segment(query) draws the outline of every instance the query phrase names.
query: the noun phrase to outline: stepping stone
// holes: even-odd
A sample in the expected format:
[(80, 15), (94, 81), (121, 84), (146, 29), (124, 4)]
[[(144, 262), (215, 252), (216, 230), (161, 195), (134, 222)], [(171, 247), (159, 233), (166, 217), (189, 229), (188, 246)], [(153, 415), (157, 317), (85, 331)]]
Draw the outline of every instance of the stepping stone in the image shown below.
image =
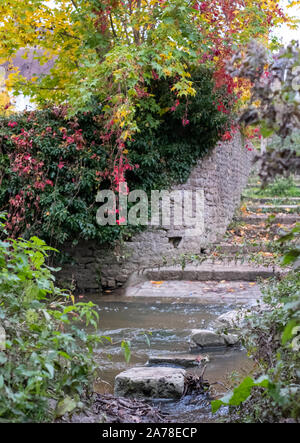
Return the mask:
[(186, 354), (183, 355), (156, 356), (150, 357), (147, 364), (150, 365), (160, 365), (167, 364), (180, 366), (188, 368), (189, 367), (198, 367), (208, 362), (210, 357), (206, 356), (199, 355), (201, 356)]
[(159, 398), (163, 399), (174, 398), (180, 398), (184, 392), (185, 376), (186, 370), (169, 367), (135, 367), (121, 373), (116, 376), (115, 381), (115, 396), (121, 397), (138, 398)]
[(214, 348), (230, 346), (238, 344), (239, 340), (239, 336), (232, 334), (219, 334), (213, 331), (202, 329), (192, 331), (191, 340), (198, 346), (205, 348)]

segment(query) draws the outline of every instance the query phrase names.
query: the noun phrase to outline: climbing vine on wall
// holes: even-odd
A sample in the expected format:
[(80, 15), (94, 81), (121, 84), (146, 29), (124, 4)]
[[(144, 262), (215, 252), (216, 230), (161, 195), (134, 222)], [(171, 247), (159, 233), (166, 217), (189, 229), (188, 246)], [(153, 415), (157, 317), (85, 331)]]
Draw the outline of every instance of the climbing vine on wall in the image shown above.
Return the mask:
[[(151, 94), (149, 86), (153, 80), (164, 79), (169, 81), (174, 100), (169, 112), (180, 103), (186, 103), (197, 93), (191, 75), (192, 70), (200, 65), (213, 69), (217, 88), (225, 86), (232, 95), (238, 84), (225, 72), (225, 62), (231, 55), (233, 49), (242, 45), (252, 38), (259, 38), (266, 43), (269, 29), (286, 20), (279, 6), (279, 0), (214, 0), (210, 1), (184, 0), (79, 0), (31, 1), (13, 0), (0, 5), (0, 12), (3, 24), (0, 28), (0, 59), (11, 62), (18, 51), (25, 48), (38, 48), (36, 56), (42, 64), (51, 60), (53, 67), (49, 75), (22, 77), (12, 66), (7, 83), (9, 88), (31, 95), (39, 105), (69, 103), (68, 115), (89, 111), (94, 105), (94, 97), (102, 106), (102, 119), (103, 143), (112, 160), (110, 173), (114, 182), (123, 181), (123, 164), (128, 165), (126, 158), (127, 144), (146, 123), (153, 128), (158, 127), (160, 114), (165, 111)], [(137, 121), (139, 113), (150, 109), (157, 112), (150, 118), (147, 112), (142, 113), (145, 121)], [(188, 126), (191, 117), (184, 111), (182, 115), (182, 124)]]

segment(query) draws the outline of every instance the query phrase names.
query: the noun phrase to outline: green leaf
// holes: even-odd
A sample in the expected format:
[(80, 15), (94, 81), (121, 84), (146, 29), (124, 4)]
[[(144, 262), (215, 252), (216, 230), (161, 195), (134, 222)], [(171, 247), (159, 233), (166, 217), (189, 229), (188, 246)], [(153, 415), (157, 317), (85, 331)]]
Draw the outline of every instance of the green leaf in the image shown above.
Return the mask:
[(128, 364), (130, 361), (131, 355), (130, 344), (131, 346), (130, 341), (122, 341), (121, 347), (123, 348), (124, 352), (125, 359)]
[(298, 249), (291, 249), (293, 250), (289, 250), (284, 256), (282, 260), (282, 264), (285, 266), (295, 262), (299, 257), (300, 255), (300, 250)]
[(0, 365), (5, 364), (7, 360), (7, 358), (4, 353), (1, 352), (0, 355)]
[(237, 406), (244, 402), (250, 396), (252, 388), (255, 386), (265, 387), (266, 388), (269, 384), (269, 380), (267, 376), (263, 376), (258, 379), (254, 381), (251, 377), (246, 377), (240, 385), (231, 392), (227, 394), (222, 398), (218, 400), (211, 401), (212, 411), (213, 413), (217, 412), (217, 411), (222, 405), (227, 406)]
[(284, 345), (289, 341), (290, 341), (293, 336), (293, 330), (297, 325), (298, 327), (298, 323), (296, 319), (293, 319), (287, 324), (283, 332), (282, 337), (282, 345)]
[(45, 367), (48, 371), (50, 375), (50, 378), (53, 379), (54, 375), (54, 369), (53, 365), (49, 364), (50, 363), (45, 363)]
[(269, 138), (274, 132), (274, 130), (268, 127), (264, 121), (263, 121), (261, 125), (261, 135), (265, 138)]

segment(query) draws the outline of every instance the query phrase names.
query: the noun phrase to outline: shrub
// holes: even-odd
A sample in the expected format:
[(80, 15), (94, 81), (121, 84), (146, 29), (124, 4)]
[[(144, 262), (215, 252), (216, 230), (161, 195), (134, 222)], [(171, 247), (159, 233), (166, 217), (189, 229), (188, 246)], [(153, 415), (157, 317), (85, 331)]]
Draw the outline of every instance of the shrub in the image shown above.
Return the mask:
[[(53, 269), (46, 266), (44, 262), (47, 255), (52, 249), (36, 236), (27, 241), (23, 239), (0, 241), (0, 325), (4, 328), (6, 337), (4, 350), (0, 351), (0, 420), (19, 421), (49, 421), (65, 412), (71, 412), (82, 400), (87, 401), (91, 390), (96, 365), (93, 360), (93, 346), (101, 338), (83, 331), (81, 322), (96, 327), (98, 315), (93, 309), (93, 303), (74, 303), (73, 296), (55, 287)], [(57, 400), (56, 410), (50, 410), (50, 400)], [(3, 231), (4, 224), (0, 222), (0, 227)]]
[[(71, 119), (66, 119), (66, 110), (62, 108), (46, 109), (41, 111), (27, 112), (1, 120), (0, 125), (0, 209), (8, 212), (7, 228), (10, 234), (15, 237), (21, 234), (27, 239), (34, 234), (55, 246), (68, 241), (76, 242), (80, 239), (94, 239), (101, 243), (114, 242), (126, 228), (117, 226), (101, 227), (97, 226), (95, 197), (98, 190), (114, 186), (113, 152), (109, 152), (104, 147), (101, 107), (95, 103), (95, 112), (83, 113)], [(223, 135), (227, 130), (226, 139), (230, 138), (231, 103), (226, 92), (216, 89), (210, 71), (200, 70), (194, 73), (194, 79), (197, 90), (196, 96), (186, 101), (179, 100), (174, 103), (174, 98), (167, 81), (153, 81), (149, 87), (149, 91), (160, 100), (160, 105), (166, 110), (163, 115), (159, 114), (153, 101), (148, 97), (142, 108), (149, 107), (147, 114), (148, 119), (135, 139), (127, 143), (128, 160), (124, 165), (124, 172), (130, 189), (141, 189), (148, 190), (169, 187), (173, 181), (182, 182), (186, 180), (192, 167), (199, 158), (207, 153)], [(142, 113), (137, 115), (137, 119), (144, 123), (145, 119)]]
[(230, 412), (229, 421), (244, 422), (266, 422), (295, 421), (300, 422), (300, 375), (299, 366), (300, 344), (299, 340), (300, 322), (300, 303), (299, 299), (300, 287), (300, 272), (292, 271), (279, 282), (275, 280), (266, 284), (263, 288), (265, 306), (260, 313), (247, 317), (248, 323), (243, 332), (243, 338), (247, 350), (256, 364), (256, 372), (257, 380), (248, 377), (230, 393), (220, 400), (216, 400), (212, 403), (214, 412), (223, 404), (230, 406)]

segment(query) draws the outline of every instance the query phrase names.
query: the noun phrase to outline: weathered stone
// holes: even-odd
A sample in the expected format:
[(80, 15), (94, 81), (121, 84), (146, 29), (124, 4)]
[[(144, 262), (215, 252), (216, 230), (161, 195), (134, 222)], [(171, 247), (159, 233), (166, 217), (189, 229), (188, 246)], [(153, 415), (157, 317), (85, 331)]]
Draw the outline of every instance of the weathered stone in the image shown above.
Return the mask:
[(215, 347), (226, 346), (226, 342), (223, 335), (220, 335), (215, 332), (208, 330), (201, 329), (197, 330), (192, 330), (191, 340), (197, 345), (201, 347)]
[(115, 396), (138, 398), (179, 398), (183, 395), (184, 389), (184, 381), (185, 371), (182, 369), (178, 369), (170, 367), (136, 367), (123, 372), (116, 376), (115, 381)]
[(5, 330), (0, 323), (0, 351), (4, 351), (6, 348), (6, 334)]
[(231, 346), (237, 345), (239, 342), (239, 336), (235, 334), (223, 334), (222, 336), (224, 339), (226, 343), (226, 345)]
[[(261, 224), (262, 222), (267, 223), (269, 218), (269, 215), (263, 215), (257, 214), (255, 215), (245, 216), (241, 217), (237, 217), (235, 220), (239, 223), (246, 223), (250, 224), (255, 225)], [(299, 220), (299, 215), (276, 215), (274, 219), (273, 218), (272, 223), (276, 224), (291, 225), (298, 222)]]
[[(94, 242), (87, 242), (81, 241), (76, 248), (67, 250), (70, 255), (76, 256), (76, 262), (70, 271), (79, 288), (95, 291), (97, 284), (99, 289), (102, 281), (112, 288), (124, 283), (131, 274), (141, 269), (154, 268), (179, 261), (185, 252), (199, 254), (201, 248), (218, 240), (225, 232), (233, 217), (234, 212), (240, 202), (240, 196), (247, 183), (252, 164), (253, 153), (244, 148), (242, 137), (238, 133), (230, 142), (219, 143), (211, 153), (200, 160), (192, 170), (189, 178), (185, 184), (174, 186), (171, 190), (182, 190), (195, 191), (204, 190), (204, 209), (201, 209), (201, 216), (204, 210), (204, 232), (195, 236), (184, 235), (191, 226), (174, 226), (173, 222), (167, 227), (153, 227), (144, 232), (136, 234), (130, 242), (124, 242), (115, 249), (109, 246), (105, 247)], [(229, 279), (228, 271), (225, 278), (221, 272), (211, 275), (211, 269), (202, 270), (198, 273), (193, 269), (185, 269), (186, 279)], [(96, 273), (88, 264), (87, 257), (95, 257)], [(243, 280), (243, 273), (237, 276), (233, 269), (231, 278)], [(178, 271), (173, 271), (174, 279), (178, 277)], [(162, 278), (170, 275), (170, 269)], [(256, 273), (252, 272), (252, 278)], [(270, 276), (266, 274), (262, 277)]]
[(248, 311), (244, 309), (239, 309), (241, 310), (233, 310), (221, 315), (217, 318), (217, 322), (222, 323), (220, 324), (224, 326), (232, 329), (236, 328), (240, 328), (244, 325), (245, 321), (245, 316), (247, 315)]
[(206, 355), (191, 355), (187, 354), (185, 355), (176, 355), (160, 356), (150, 357), (148, 361), (148, 365), (158, 365), (167, 364), (180, 366), (185, 367), (197, 367), (209, 361), (209, 357)]
[(239, 336), (235, 334), (228, 334), (220, 333), (208, 330), (193, 330), (192, 332), (191, 339), (196, 345), (205, 348), (211, 348), (228, 346), (232, 346), (238, 344), (239, 340)]

